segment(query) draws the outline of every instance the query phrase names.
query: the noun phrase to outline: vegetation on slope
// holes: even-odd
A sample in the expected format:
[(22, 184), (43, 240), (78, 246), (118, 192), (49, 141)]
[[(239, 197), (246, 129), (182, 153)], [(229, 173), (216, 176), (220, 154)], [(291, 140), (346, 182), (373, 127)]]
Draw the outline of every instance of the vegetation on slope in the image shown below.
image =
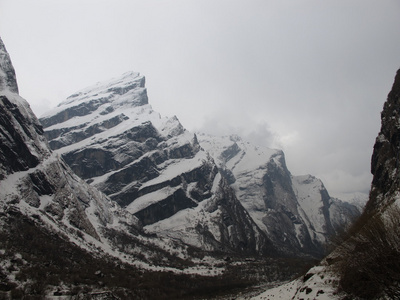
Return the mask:
[(0, 299), (43, 299), (45, 295), (68, 296), (72, 299), (95, 299), (97, 293), (101, 292), (106, 299), (189, 299), (210, 298), (245, 289), (261, 282), (268, 281), (285, 280), (302, 270), (308, 262), (303, 262), (285, 259), (277, 260), (251, 260), (238, 265), (227, 261), (227, 271), (222, 275), (217, 277), (194, 275), (177, 274), (170, 272), (156, 272), (139, 269), (112, 257), (90, 253), (69, 242), (67, 237), (47, 230), (40, 226), (40, 220), (25, 216), (16, 210), (9, 209), (8, 211), (0, 214), (1, 229), (0, 234)]
[(364, 299), (374, 299), (385, 296), (391, 299), (400, 299), (400, 230), (400, 209), (396, 206), (392, 206), (385, 211), (385, 213), (372, 216), (365, 215), (356, 222), (350, 232), (351, 236), (347, 241), (343, 243), (339, 249), (341, 255), (341, 259), (338, 265), (340, 277), (340, 284), (342, 289), (349, 294)]

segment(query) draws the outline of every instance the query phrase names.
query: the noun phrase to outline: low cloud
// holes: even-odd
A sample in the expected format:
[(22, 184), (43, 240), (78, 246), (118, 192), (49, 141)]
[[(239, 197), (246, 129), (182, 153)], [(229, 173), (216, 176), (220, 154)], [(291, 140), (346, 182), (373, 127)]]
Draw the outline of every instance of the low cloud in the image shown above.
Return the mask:
[(209, 134), (217, 136), (222, 136), (231, 135), (235, 134), (240, 136), (244, 140), (250, 142), (255, 145), (267, 147), (271, 148), (275, 148), (278, 137), (278, 135), (271, 129), (267, 123), (258, 123), (251, 120), (246, 120), (246, 127), (241, 124), (243, 120), (237, 122), (237, 124), (231, 122), (222, 116), (215, 116), (213, 117), (207, 117), (201, 127), (195, 129), (195, 131)]
[(368, 194), (372, 180), (372, 176), (369, 172), (365, 172), (357, 175), (351, 174), (345, 170), (340, 170), (336, 169), (324, 174), (320, 174), (320, 178), (323, 180), (326, 187), (331, 196), (336, 196), (340, 197), (341, 194), (345, 194), (359, 192), (366, 194)]

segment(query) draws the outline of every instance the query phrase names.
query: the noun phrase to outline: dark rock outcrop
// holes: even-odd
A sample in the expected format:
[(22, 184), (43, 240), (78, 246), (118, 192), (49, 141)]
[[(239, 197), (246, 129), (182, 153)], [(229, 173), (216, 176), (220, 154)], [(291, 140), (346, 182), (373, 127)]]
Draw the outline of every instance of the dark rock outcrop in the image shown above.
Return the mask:
[(11, 61), (3, 43), (0, 38), (0, 92), (4, 95), (0, 95), (0, 179), (6, 175), (18, 171), (23, 171), (36, 166), (46, 157), (50, 154), (45, 138), (42, 136), (43, 132), (42, 127), (36, 118), (30, 110), (28, 103), (18, 95), (18, 88), (13, 67)]
[(0, 37), (0, 90), (9, 90), (10, 92), (18, 94), (18, 88), (16, 76), (15, 71), (13, 66), (9, 55), (3, 42)]
[(388, 205), (394, 200), (393, 195), (399, 190), (400, 184), (400, 122), (400, 69), (396, 75), (392, 88), (384, 105), (381, 115), (381, 129), (375, 142), (374, 149), (371, 161), (371, 170), (373, 177), (370, 199), (366, 207), (366, 213), (373, 213), (378, 209), (383, 208)]

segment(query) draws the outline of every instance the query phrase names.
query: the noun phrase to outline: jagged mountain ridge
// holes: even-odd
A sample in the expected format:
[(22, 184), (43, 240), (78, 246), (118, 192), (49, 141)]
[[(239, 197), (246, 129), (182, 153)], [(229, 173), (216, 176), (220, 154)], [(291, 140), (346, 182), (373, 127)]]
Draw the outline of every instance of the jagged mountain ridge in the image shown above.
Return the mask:
[[(237, 251), (250, 254), (270, 254), (277, 252), (265, 235), (253, 222), (224, 181), (224, 177), (219, 176), (218, 169), (210, 156), (200, 147), (196, 135), (185, 130), (177, 118), (161, 118), (148, 103), (144, 77), (137, 73), (129, 72), (119, 78), (90, 87), (71, 96), (54, 110), (41, 118), (49, 143), (65, 160), (79, 176), (106, 194), (138, 218), (147, 232), (179, 240), (185, 243), (210, 251)], [(172, 223), (175, 228), (180, 226), (180, 231), (164, 230), (171, 225), (164, 223)], [(181, 212), (186, 212), (183, 218), (177, 216)]]
[[(256, 253), (272, 244), (284, 252), (320, 256), (330, 236), (334, 235), (338, 227), (348, 225), (359, 213), (350, 205), (343, 205), (331, 198), (321, 182), (314, 178), (297, 182), (287, 169), (282, 151), (247, 145), (237, 137), (208, 137), (204, 135), (191, 133), (184, 129), (177, 118), (162, 118), (148, 103), (144, 77), (138, 73), (130, 72), (119, 78), (100, 83), (74, 94), (40, 119), (51, 147), (60, 154), (78, 175), (116, 201), (137, 217), (148, 232), (176, 239), (208, 250), (228, 247)], [(233, 206), (215, 199), (221, 195), (235, 198), (240, 201)], [(227, 191), (228, 185), (220, 181), (227, 181), (235, 193)], [(306, 201), (308, 187), (313, 196)], [(235, 212), (227, 208), (236, 207)]]

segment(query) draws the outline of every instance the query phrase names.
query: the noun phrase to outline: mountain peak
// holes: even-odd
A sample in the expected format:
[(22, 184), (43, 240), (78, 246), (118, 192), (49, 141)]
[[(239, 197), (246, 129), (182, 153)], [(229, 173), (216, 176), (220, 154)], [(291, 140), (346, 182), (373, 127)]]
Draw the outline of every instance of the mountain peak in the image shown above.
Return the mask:
[(10, 56), (9, 55), (1, 38), (0, 39), (0, 90), (8, 90), (14, 93), (18, 93), (18, 87), (14, 68), (11, 62)]
[(148, 101), (145, 86), (145, 77), (136, 72), (131, 71), (125, 73), (119, 77), (113, 78), (110, 80), (99, 82), (94, 85), (81, 90), (68, 97), (67, 99), (59, 104), (59, 107), (62, 106), (84, 102), (95, 98), (100, 99), (104, 99), (111, 100), (108, 102), (113, 102), (117, 97), (119, 102), (129, 102), (133, 103), (137, 106), (148, 104)]
[[(147, 91), (145, 87), (145, 77), (136, 72), (126, 72), (122, 76), (98, 83), (75, 93), (62, 102), (54, 109), (42, 115), (41, 122), (44, 127), (48, 127), (58, 123), (67, 121), (75, 117), (82, 117), (87, 116), (96, 111), (101, 110), (100, 115), (108, 115), (113, 112), (133, 108), (142, 107), (148, 104)], [(86, 122), (86, 119), (81, 119), (82, 122)]]

